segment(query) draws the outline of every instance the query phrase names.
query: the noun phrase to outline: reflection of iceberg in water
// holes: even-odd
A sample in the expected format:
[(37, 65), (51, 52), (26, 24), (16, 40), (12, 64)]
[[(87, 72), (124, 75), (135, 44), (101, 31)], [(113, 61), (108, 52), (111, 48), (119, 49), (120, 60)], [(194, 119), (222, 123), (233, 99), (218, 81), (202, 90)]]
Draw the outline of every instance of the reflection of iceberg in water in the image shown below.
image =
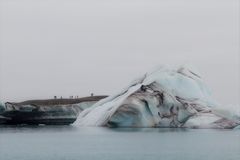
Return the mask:
[(75, 124), (82, 126), (99, 126), (122, 127), (178, 127), (201, 128), (234, 128), (239, 124), (239, 120), (234, 120), (217, 111), (217, 106), (219, 106), (212, 98), (209, 90), (202, 81), (200, 76), (188, 68), (182, 67), (178, 69), (169, 69), (162, 67), (155, 71), (146, 74), (141, 78), (135, 81), (128, 87), (118, 94), (104, 99), (97, 103), (92, 107), (85, 110), (80, 114)]

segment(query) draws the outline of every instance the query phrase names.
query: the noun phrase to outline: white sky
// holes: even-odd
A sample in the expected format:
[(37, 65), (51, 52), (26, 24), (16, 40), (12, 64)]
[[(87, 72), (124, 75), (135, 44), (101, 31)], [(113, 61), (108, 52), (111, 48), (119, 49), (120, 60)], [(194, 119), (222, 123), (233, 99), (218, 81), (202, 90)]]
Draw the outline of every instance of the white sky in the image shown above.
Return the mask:
[(112, 94), (124, 87), (132, 80), (150, 69), (162, 64), (177, 65), (188, 63), (192, 64), (201, 72), (204, 79), (212, 90), (214, 97), (222, 104), (239, 104), (240, 81), (239, 76), (239, 0), (119, 0), (43, 0), (39, 1), (25, 0), (0, 0), (0, 99), (4, 101), (18, 101), (30, 99), (52, 98), (54, 95), (68, 97), (72, 95), (87, 96), (92, 92), (96, 94)]

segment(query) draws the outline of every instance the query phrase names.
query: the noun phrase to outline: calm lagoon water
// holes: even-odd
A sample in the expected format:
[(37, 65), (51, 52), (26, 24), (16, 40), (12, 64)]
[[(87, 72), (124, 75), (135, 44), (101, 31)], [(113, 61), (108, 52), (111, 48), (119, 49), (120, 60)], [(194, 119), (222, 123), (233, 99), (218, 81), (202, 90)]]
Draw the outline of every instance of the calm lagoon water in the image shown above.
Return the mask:
[(160, 160), (158, 159), (168, 160), (240, 160), (240, 129), (232, 130), (178, 129), (120, 129), (98, 128), (81, 128), (74, 126), (46, 126), (24, 127), (8, 127), (0, 127), (0, 160), (116, 160)]

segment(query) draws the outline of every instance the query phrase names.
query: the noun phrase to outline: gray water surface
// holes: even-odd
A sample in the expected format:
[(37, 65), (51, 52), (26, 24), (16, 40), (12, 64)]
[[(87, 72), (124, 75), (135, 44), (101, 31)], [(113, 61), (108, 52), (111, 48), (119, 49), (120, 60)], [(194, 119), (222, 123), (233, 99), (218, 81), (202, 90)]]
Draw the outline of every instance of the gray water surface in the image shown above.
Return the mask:
[(98, 128), (81, 128), (74, 126), (46, 126), (24, 127), (4, 127), (0, 127), (0, 160), (116, 160), (160, 160), (158, 159), (168, 160), (240, 160), (240, 129), (234, 130), (204, 130), (200, 129), (196, 130), (188, 129), (120, 129)]

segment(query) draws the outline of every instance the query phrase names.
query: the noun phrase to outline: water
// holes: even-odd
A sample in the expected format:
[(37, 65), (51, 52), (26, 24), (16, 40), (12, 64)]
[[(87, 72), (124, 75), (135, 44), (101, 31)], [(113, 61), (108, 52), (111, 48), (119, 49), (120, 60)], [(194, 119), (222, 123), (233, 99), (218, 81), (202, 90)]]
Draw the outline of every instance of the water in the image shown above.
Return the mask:
[(114, 160), (155, 160), (159, 159), (170, 160), (222, 160), (240, 160), (240, 130), (208, 130), (176, 129), (120, 129), (98, 128), (81, 128), (73, 126), (37, 126), (35, 127), (0, 127), (0, 160)]

